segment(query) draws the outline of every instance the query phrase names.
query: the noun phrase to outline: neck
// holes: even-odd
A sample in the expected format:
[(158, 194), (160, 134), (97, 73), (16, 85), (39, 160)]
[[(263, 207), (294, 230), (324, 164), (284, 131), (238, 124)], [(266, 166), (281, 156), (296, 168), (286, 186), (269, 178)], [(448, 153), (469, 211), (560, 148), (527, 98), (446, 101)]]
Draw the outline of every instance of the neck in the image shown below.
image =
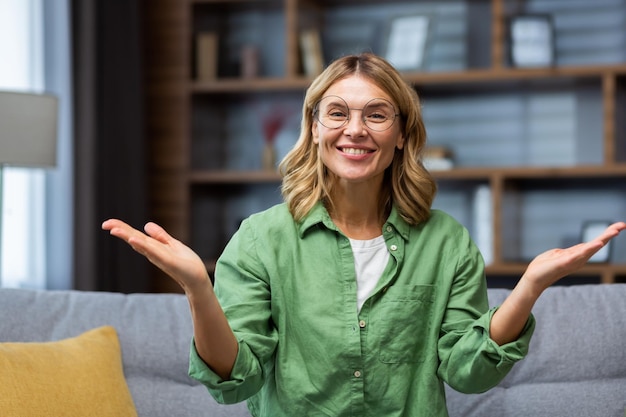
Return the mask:
[(329, 213), (333, 221), (337, 226), (347, 237), (362, 240), (372, 239), (382, 234), (382, 226), (385, 220), (386, 214), (383, 210), (380, 204), (380, 194), (379, 190), (369, 184), (363, 184), (363, 186), (352, 184), (346, 188), (338, 184), (332, 197), (333, 204), (329, 209)]

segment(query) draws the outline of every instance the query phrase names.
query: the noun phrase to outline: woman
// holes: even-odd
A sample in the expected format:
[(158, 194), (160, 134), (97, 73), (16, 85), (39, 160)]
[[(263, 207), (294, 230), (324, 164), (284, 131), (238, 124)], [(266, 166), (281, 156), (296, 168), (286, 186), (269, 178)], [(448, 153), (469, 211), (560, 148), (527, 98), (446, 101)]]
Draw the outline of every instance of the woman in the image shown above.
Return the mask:
[(626, 228), (624, 223), (615, 223), (594, 241), (565, 249), (548, 251), (533, 260), (508, 299), (498, 308), (488, 309), (483, 259), (465, 229), (449, 216), (430, 207), (437, 187), (420, 161), (426, 138), (417, 94), (385, 60), (370, 54), (342, 57), (330, 65), (311, 85), (305, 97), (301, 134), (297, 144), (281, 163), (284, 203), (247, 218), (230, 241), (215, 268), (215, 290), (199, 257), (152, 222), (145, 225), (146, 235), (117, 220), (106, 221), (102, 227), (125, 241), (178, 282), (189, 299), (194, 326), (189, 374), (204, 383), (217, 401), (231, 403), (246, 400), (253, 416), (447, 416), (443, 382), (462, 392), (480, 392), (495, 386), (526, 353), (534, 325), (531, 308), (544, 289), (581, 266), (608, 241)]

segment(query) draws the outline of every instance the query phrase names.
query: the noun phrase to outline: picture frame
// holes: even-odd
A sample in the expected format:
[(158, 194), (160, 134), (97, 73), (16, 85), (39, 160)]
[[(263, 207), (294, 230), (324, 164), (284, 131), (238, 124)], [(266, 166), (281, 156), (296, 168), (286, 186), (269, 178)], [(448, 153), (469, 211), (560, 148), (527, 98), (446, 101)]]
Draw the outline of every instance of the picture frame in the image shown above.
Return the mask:
[(305, 75), (309, 77), (314, 77), (320, 74), (324, 68), (324, 60), (322, 42), (320, 31), (317, 29), (313, 28), (302, 30), (299, 35), (299, 41), (302, 69)]
[(552, 16), (548, 14), (518, 14), (509, 18), (508, 27), (509, 58), (512, 66), (522, 68), (550, 67), (555, 65), (555, 34)]
[[(611, 223), (610, 221), (602, 220), (590, 220), (583, 223), (581, 233), (581, 242), (587, 242), (592, 240), (602, 233)], [(588, 262), (593, 263), (605, 263), (610, 262), (612, 243), (610, 240), (608, 243), (590, 258)]]
[(390, 20), (385, 53), (385, 57), (394, 67), (400, 71), (415, 71), (423, 69), (425, 64), (427, 48), (429, 40), (430, 27), (432, 23), (430, 16), (423, 14), (410, 15), (394, 17)]

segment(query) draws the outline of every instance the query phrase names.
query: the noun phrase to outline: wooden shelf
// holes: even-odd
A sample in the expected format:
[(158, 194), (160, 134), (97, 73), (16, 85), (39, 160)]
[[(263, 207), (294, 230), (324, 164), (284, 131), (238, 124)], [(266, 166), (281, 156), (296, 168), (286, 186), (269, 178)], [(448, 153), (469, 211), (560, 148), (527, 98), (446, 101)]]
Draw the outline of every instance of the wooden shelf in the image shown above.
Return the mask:
[(567, 179), (582, 178), (595, 178), (618, 177), (626, 176), (626, 164), (616, 164), (614, 165), (581, 166), (567, 167), (515, 167), (511, 168), (505, 167), (473, 168), (458, 168), (449, 170), (433, 171), (433, 175), (438, 179), (489, 179), (493, 178), (504, 179), (527, 179), (550, 178), (554, 179), (563, 178)]
[[(421, 72), (409, 72), (403, 74), (407, 81), (422, 86), (455, 85), (470, 84), (484, 84), (515, 81), (562, 79), (566, 78), (579, 79), (601, 79), (606, 76), (626, 76), (626, 64), (617, 64), (619, 65), (539, 68), (535, 69), (497, 68), (480, 70), (470, 69), (463, 71), (431, 73)], [(193, 94), (242, 93), (275, 91), (297, 91), (306, 89), (312, 80), (307, 77), (275, 78), (263, 78), (245, 79), (233, 77), (234, 78), (220, 78), (209, 81), (195, 81), (190, 84), (190, 89)]]
[[(246, 215), (243, 209), (232, 215), (233, 208), (257, 209), (268, 202), (264, 193), (275, 193), (282, 178), (275, 171), (213, 169), (209, 170), (190, 168), (194, 166), (258, 166), (253, 163), (222, 161), (215, 155), (232, 155), (233, 149), (261, 139), (237, 131), (232, 113), (241, 112), (247, 105), (288, 102), (292, 108), (295, 100), (306, 91), (313, 79), (300, 74), (298, 36), (304, 25), (319, 24), (320, 31), (333, 29), (321, 21), (325, 14), (341, 7), (386, 7), (390, 4), (411, 9), (417, 1), (399, 0), (388, 2), (337, 0), (189, 0), (180, 2), (158, 2), (150, 7), (147, 28), (149, 67), (147, 81), (147, 129), (151, 142), (151, 203), (155, 219), (178, 238), (191, 244), (207, 260), (207, 268), (212, 271), (217, 257), (233, 230), (236, 219)], [(579, 132), (589, 125), (578, 116), (593, 113), (591, 127), (566, 143), (570, 153), (551, 166), (535, 166), (525, 161), (537, 161), (536, 154), (543, 151), (543, 137), (526, 133), (511, 137), (511, 144), (522, 144), (519, 158), (515, 146), (505, 148), (501, 166), (465, 166), (433, 173), (454, 208), (461, 204), (468, 224), (472, 222), (472, 196), (478, 186), (488, 185), (492, 197), (494, 262), (485, 269), (488, 276), (520, 277), (527, 264), (508, 261), (531, 250), (513, 249), (513, 255), (503, 249), (510, 240), (530, 241), (533, 249), (536, 237), (544, 232), (516, 209), (546, 196), (552, 198), (564, 188), (569, 203), (558, 203), (560, 211), (566, 211), (579, 194), (591, 191), (606, 204), (597, 209), (569, 216), (577, 222), (589, 214), (616, 218), (619, 208), (606, 211), (608, 204), (623, 207), (626, 202), (626, 171), (626, 126), (623, 122), (626, 102), (626, 63), (584, 64), (531, 69), (512, 68), (507, 63), (506, 23), (508, 8), (507, 0), (466, 0), (465, 5), (474, 8), (470, 16), (477, 19), (476, 11), (486, 14), (476, 38), (464, 43), (467, 56), (481, 55), (480, 60), (468, 59), (463, 70), (405, 72), (403, 77), (417, 88), (426, 106), (432, 106), (437, 100), (543, 96), (555, 93), (577, 109), (568, 108), (571, 132)], [(253, 78), (223, 76), (207, 81), (194, 80), (194, 35), (200, 30), (219, 31), (221, 64), (229, 60), (237, 60), (236, 47), (253, 27), (221, 25), (230, 19), (260, 15), (281, 23), (272, 28), (273, 42), (258, 45), (267, 57), (272, 56), (273, 70), (260, 73), (272, 75)], [(621, 254), (616, 264), (594, 264), (585, 266), (577, 275), (598, 277), (601, 282), (626, 281), (626, 261)], [(218, 75), (238, 73), (236, 63), (218, 68)], [(491, 164), (494, 160), (461, 158), (461, 163), (482, 165)], [(498, 150), (492, 153), (481, 136), (475, 146), (486, 146), (484, 158), (498, 157)], [(497, 146), (505, 146), (496, 141), (509, 131), (505, 129), (489, 139)], [(500, 122), (482, 113), (479, 122), (485, 124)], [(560, 226), (559, 235), (571, 232), (578, 225)], [(580, 93), (585, 97), (573, 105), (567, 99)], [(251, 125), (257, 122), (258, 113), (243, 119)], [(558, 124), (550, 114), (538, 122)], [(585, 154), (588, 144), (595, 146), (592, 157)], [(460, 142), (467, 149), (475, 144), (466, 142), (464, 133)], [(251, 204), (241, 202), (250, 196), (256, 200)], [(467, 117), (469, 128), (474, 128), (472, 117)], [(531, 146), (527, 144), (529, 138), (538, 138)], [(206, 161), (192, 155), (208, 155)], [(533, 213), (542, 212), (532, 205)]]
[[(602, 264), (588, 264), (572, 275), (573, 277), (596, 276), (600, 277), (600, 282), (608, 284), (616, 282), (618, 277), (626, 277), (626, 265)], [(523, 275), (529, 263), (517, 262), (504, 262), (497, 264), (487, 265), (485, 269), (486, 275), (491, 276), (510, 277), (513, 284)], [(216, 259), (211, 260), (205, 260), (205, 265), (210, 274), (214, 273), (216, 263)]]
[[(472, 168), (456, 168), (448, 170), (431, 171), (437, 180), (489, 180), (494, 178), (503, 179), (533, 179), (550, 178), (554, 179), (563, 178), (567, 179), (582, 178), (589, 178), (626, 177), (626, 164), (618, 164), (611, 166), (586, 166), (564, 167), (529, 167), (510, 168), (506, 167)], [(192, 184), (221, 184), (281, 182), (280, 173), (273, 171), (246, 171), (224, 170), (191, 171), (187, 180)]]
[(280, 182), (281, 178), (278, 172), (270, 171), (195, 171), (189, 174), (189, 182), (196, 185), (201, 184), (230, 184), (265, 183)]
[(505, 178), (518, 179), (551, 178), (592, 178), (615, 177), (621, 177), (626, 175), (626, 164), (616, 164), (612, 165), (575, 166), (569, 167), (530, 167), (508, 168), (493, 169), (492, 174)]
[[(605, 263), (598, 263), (594, 264), (590, 263), (585, 266), (572, 275), (599, 275), (606, 272), (609, 272), (613, 274), (620, 275), (626, 274), (626, 265)], [(505, 275), (520, 275), (524, 273), (528, 264), (529, 263), (517, 262), (501, 262), (503, 263), (488, 265), (486, 268), (488, 274)]]
[(308, 78), (301, 77), (299, 78), (254, 78), (250, 79), (234, 78), (219, 78), (215, 80), (207, 81), (196, 81), (191, 84), (190, 89), (192, 94), (211, 94), (228, 93), (232, 94), (243, 93), (247, 94), (252, 93), (265, 92), (298, 91), (305, 90), (312, 80)]
[(520, 69), (521, 68), (496, 68), (480, 70), (469, 70), (461, 72), (431, 73), (406, 73), (405, 78), (409, 81), (426, 85), (453, 84), (476, 83), (488, 83), (504, 81), (518, 81), (542, 79), (567, 78), (601, 78), (608, 75), (611, 76), (626, 75), (626, 64), (618, 64), (620, 65), (598, 66), (582, 66)]
[[(573, 277), (583, 277), (598, 276), (600, 283), (609, 284), (618, 282), (618, 279), (624, 279), (626, 276), (626, 265), (620, 264), (590, 264), (586, 265), (570, 276)], [(511, 277), (513, 279), (517, 279), (521, 277), (527, 268), (528, 263), (518, 262), (502, 262), (504, 263), (494, 264), (486, 266), (485, 271), (487, 276)]]

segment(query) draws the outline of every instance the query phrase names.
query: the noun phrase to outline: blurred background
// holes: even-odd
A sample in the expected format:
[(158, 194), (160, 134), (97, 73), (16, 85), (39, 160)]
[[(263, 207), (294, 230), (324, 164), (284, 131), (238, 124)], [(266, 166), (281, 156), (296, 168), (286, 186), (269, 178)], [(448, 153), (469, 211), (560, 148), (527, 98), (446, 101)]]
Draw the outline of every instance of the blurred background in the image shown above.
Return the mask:
[[(133, 292), (178, 292), (179, 288), (121, 242), (100, 231), (101, 221), (116, 216), (140, 228), (148, 220), (159, 222), (173, 235), (194, 248), (204, 258), (211, 273), (218, 255), (243, 218), (281, 201), (276, 165), (298, 138), (302, 99), (309, 83), (328, 62), (342, 55), (367, 51), (383, 55), (398, 67), (421, 96), (429, 143), (424, 162), (438, 178), (439, 192), (433, 207), (449, 212), (467, 227), (486, 259), (489, 286), (514, 286), (529, 260), (542, 251), (579, 242), (599, 225), (626, 218), (626, 0), (446, 0), (442, 1), (210, 0), (99, 1), (95, 0), (0, 0), (0, 90), (54, 94), (58, 99), (57, 165), (50, 169), (3, 166), (0, 286)], [(563, 283), (626, 282), (626, 237), (621, 237), (576, 276), (566, 278)]]

